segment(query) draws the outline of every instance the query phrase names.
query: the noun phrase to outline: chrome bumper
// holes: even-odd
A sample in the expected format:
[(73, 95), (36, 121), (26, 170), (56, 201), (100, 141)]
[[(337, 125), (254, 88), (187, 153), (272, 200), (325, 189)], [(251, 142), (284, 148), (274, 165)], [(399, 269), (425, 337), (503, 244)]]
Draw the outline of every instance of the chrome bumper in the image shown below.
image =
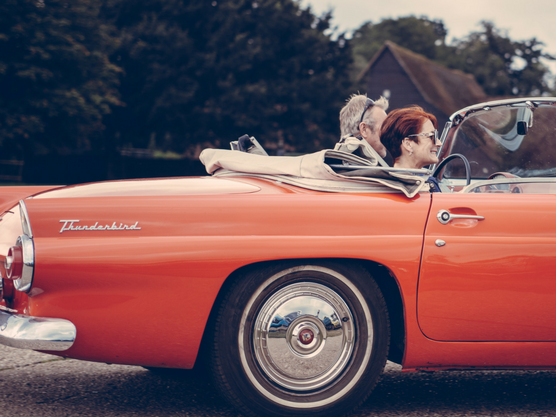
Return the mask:
[(15, 314), (0, 310), (0, 344), (16, 348), (36, 350), (59, 351), (63, 351), (69, 349), (74, 343), (76, 336), (76, 329), (73, 323), (64, 319), (34, 317)]

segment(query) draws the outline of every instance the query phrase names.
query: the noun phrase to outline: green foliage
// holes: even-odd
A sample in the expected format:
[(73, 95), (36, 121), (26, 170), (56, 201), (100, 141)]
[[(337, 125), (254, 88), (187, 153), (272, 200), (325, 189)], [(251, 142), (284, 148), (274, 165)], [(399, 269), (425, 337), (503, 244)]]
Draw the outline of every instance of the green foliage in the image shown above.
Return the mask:
[(119, 104), (117, 86), (119, 69), (108, 61), (108, 53), (117, 45), (106, 24), (98, 20), (99, 3), (92, 0), (3, 0), (0, 4), (0, 105), (0, 141), (4, 154), (19, 156), (25, 152), (38, 153), (52, 151), (64, 152), (90, 149), (94, 138), (103, 131), (102, 117), (110, 112), (111, 107)]
[(333, 40), (329, 29), (331, 16), (327, 14), (318, 18), (308, 9), (303, 9), (293, 0), (225, 0), (200, 2), (196, 0), (114, 0), (107, 9), (107, 14), (121, 31), (121, 46), (114, 56), (116, 61), (126, 71), (121, 86), (122, 99), (128, 106), (116, 111), (110, 121), (115, 136), (121, 143), (141, 147), (153, 146), (166, 150), (195, 152), (196, 144), (228, 147), (228, 142), (245, 133), (256, 136), (266, 147), (279, 146), (299, 151), (316, 149), (333, 144), (338, 136), (338, 112), (348, 92), (348, 71), (352, 55), (342, 35)]
[(449, 66), (474, 75), (477, 81), (483, 88), (487, 94), (493, 96), (524, 95), (540, 95), (551, 91), (546, 79), (550, 76), (549, 69), (542, 63), (540, 58), (554, 61), (554, 57), (542, 52), (543, 43), (538, 41), (534, 38), (524, 41), (513, 41), (502, 31), (496, 28), (489, 22), (482, 22), (482, 30), (472, 33), (463, 39), (454, 41), (452, 47), (454, 52), (445, 57), (445, 63)]

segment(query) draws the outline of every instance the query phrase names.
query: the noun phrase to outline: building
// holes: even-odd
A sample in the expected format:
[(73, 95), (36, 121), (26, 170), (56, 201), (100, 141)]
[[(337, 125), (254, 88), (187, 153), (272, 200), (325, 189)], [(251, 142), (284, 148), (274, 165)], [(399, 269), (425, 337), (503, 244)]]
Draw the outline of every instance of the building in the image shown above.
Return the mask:
[(467, 106), (489, 100), (485, 93), (475, 80), (473, 76), (457, 70), (451, 70), (424, 57), (399, 46), (387, 40), (359, 76), (359, 80), (366, 80), (367, 96), (371, 98), (376, 98), (382, 95), (390, 100), (390, 109), (401, 108), (413, 104), (419, 105), (437, 117), (440, 132), (452, 113)]

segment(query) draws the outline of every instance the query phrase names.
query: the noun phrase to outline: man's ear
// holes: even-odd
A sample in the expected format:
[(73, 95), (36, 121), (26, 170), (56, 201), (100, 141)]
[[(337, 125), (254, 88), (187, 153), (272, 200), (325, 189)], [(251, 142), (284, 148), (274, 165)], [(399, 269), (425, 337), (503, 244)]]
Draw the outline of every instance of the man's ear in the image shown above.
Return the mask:
[(372, 133), (371, 129), (370, 129), (369, 125), (364, 122), (361, 122), (359, 125), (359, 132), (360, 132), (362, 136), (367, 137), (371, 135)]
[(363, 134), (363, 132), (367, 125), (363, 122), (360, 122), (359, 126), (358, 124), (358, 129), (361, 134)]

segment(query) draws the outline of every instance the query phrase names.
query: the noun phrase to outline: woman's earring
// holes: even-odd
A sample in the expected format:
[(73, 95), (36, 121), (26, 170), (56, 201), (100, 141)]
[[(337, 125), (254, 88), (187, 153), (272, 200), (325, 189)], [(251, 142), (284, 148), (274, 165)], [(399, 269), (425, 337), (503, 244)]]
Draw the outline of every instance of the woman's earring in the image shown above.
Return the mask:
[(410, 148), (409, 155), (411, 156), (413, 154), (413, 150), (411, 149)]

